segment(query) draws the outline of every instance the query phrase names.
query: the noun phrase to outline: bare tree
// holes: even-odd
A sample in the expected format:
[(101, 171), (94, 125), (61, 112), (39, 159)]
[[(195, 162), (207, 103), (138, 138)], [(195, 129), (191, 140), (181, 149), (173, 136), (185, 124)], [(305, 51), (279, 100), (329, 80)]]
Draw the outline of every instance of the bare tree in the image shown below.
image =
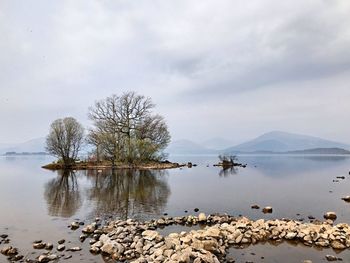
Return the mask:
[(125, 135), (127, 139), (127, 148), (128, 150), (127, 159), (129, 163), (132, 163), (134, 158), (133, 157), (132, 138), (133, 134), (139, 125), (149, 114), (151, 109), (155, 106), (152, 102), (150, 98), (147, 98), (141, 95), (138, 95), (134, 92), (128, 92), (123, 94), (120, 98), (119, 108), (118, 110), (120, 117), (121, 133)]
[[(96, 138), (97, 134), (100, 140), (99, 143), (105, 153), (109, 156), (113, 163), (117, 160), (124, 162), (132, 163), (137, 159), (145, 159), (150, 157), (154, 157), (156, 153), (164, 148), (170, 142), (170, 136), (164, 119), (158, 115), (151, 115), (151, 110), (155, 107), (151, 99), (133, 92), (128, 92), (119, 96), (113, 95), (103, 100), (96, 102), (94, 106), (89, 108), (89, 118), (93, 121), (94, 127), (90, 133), (92, 138)], [(96, 141), (92, 139), (92, 144), (96, 146)]]
[(82, 145), (84, 140), (84, 129), (81, 124), (71, 117), (67, 117), (67, 118), (55, 120), (51, 125), (49, 134), (46, 139), (46, 150), (51, 154), (61, 159), (66, 167), (72, 164), (77, 158)]

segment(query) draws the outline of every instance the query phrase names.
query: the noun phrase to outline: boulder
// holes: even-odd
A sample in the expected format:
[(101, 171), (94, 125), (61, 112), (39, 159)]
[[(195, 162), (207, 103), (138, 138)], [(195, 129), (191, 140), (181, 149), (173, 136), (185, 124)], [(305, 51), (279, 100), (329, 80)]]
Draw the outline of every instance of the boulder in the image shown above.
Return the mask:
[(201, 222), (205, 222), (207, 219), (206, 215), (204, 214), (206, 213), (199, 213), (198, 217), (198, 221)]
[(335, 220), (337, 219), (337, 216), (335, 212), (326, 212), (324, 215), (325, 220), (326, 219)]

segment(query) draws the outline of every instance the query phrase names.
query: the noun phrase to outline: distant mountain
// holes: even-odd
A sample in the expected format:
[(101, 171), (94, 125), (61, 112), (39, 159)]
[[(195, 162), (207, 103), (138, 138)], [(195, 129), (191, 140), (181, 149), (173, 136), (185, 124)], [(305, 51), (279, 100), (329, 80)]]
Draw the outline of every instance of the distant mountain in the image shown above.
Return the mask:
[(333, 148), (350, 149), (350, 145), (323, 139), (311, 136), (284, 132), (278, 131), (274, 131), (262, 135), (252, 140), (224, 150), (223, 151), (228, 153), (233, 152), (255, 152), (260, 151), (277, 152), (281, 152), (300, 151), (308, 149), (325, 148)]
[(223, 138), (217, 137), (205, 141), (200, 144), (202, 146), (209, 149), (220, 150), (224, 149), (231, 145), (233, 145), (233, 141)]
[(165, 151), (166, 152), (172, 154), (213, 154), (217, 153), (217, 151), (212, 149), (207, 148), (199, 144), (189, 140), (176, 140), (178, 141), (171, 142)]
[(0, 154), (4, 154), (7, 152), (15, 152), (19, 153), (26, 152), (44, 152), (45, 150), (45, 137), (40, 137), (42, 138), (38, 138), (27, 141), (22, 143), (6, 144), (0, 144)]

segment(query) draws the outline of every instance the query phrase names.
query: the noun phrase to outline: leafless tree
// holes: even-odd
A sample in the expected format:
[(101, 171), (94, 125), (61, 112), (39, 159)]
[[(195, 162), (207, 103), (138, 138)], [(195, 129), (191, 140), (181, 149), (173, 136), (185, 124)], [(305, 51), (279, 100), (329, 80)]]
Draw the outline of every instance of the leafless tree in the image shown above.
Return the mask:
[[(151, 110), (155, 107), (151, 99), (133, 92), (128, 92), (119, 96), (113, 95), (103, 100), (96, 102), (94, 106), (89, 108), (89, 118), (93, 121), (94, 127), (88, 136), (94, 138), (98, 135), (100, 145), (105, 153), (107, 152), (113, 162), (116, 160), (126, 161), (132, 164), (135, 159), (140, 159), (140, 148), (149, 150), (153, 148), (147, 156), (155, 155), (156, 152), (164, 148), (170, 142), (170, 136), (164, 120), (161, 116), (157, 115), (151, 116)], [(96, 141), (92, 139), (92, 144), (96, 146)]]
[(80, 151), (84, 140), (84, 129), (81, 124), (71, 117), (67, 117), (67, 118), (55, 120), (51, 125), (49, 134), (46, 139), (46, 150), (51, 154), (59, 158), (63, 161), (64, 166), (68, 166), (77, 159), (79, 151)]

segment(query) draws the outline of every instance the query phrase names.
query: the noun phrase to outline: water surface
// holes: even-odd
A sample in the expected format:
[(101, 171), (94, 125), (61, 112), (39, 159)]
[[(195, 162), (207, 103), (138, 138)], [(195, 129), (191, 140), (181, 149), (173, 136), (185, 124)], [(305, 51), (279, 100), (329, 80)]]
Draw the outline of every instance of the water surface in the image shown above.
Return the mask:
[[(44, 164), (50, 162), (53, 158), (34, 156), (0, 157), (0, 233), (9, 234), (13, 245), (17, 246), (23, 253), (31, 251), (31, 242), (36, 239), (54, 243), (65, 237), (72, 246), (79, 245), (85, 249), (80, 253), (75, 253), (73, 257), (65, 262), (104, 262), (100, 256), (89, 255), (87, 244), (80, 244), (78, 239), (79, 231), (72, 231), (67, 228), (71, 221), (78, 219), (88, 223), (96, 217), (130, 218), (145, 219), (161, 217), (165, 213), (171, 216), (196, 214), (192, 209), (197, 208), (208, 214), (217, 212), (248, 216), (252, 219), (265, 218), (279, 218), (306, 219), (311, 215), (321, 220), (325, 211), (335, 211), (338, 216), (337, 222), (350, 223), (350, 205), (340, 198), (350, 194), (350, 184), (348, 172), (350, 168), (350, 159), (345, 156), (240, 156), (238, 160), (248, 164), (247, 168), (239, 168), (224, 170), (212, 166), (217, 160), (216, 156), (173, 156), (170, 160), (181, 162), (193, 161), (198, 167), (158, 171), (115, 171), (107, 170), (100, 173), (96, 171), (78, 171), (67, 173), (49, 171), (39, 168)], [(336, 253), (330, 249), (319, 250), (289, 243), (277, 245), (267, 243), (253, 246), (243, 249), (231, 249), (229, 254), (240, 262), (252, 261), (259, 262), (299, 262), (304, 259), (311, 259), (317, 262), (324, 260), (325, 254)], [(273, 207), (273, 214), (265, 215), (259, 210), (253, 210), (249, 207), (253, 204)], [(345, 251), (338, 254), (345, 262), (350, 261), (350, 253)], [(176, 231), (175, 227), (161, 232)], [(335, 177), (346, 176), (344, 180)]]

